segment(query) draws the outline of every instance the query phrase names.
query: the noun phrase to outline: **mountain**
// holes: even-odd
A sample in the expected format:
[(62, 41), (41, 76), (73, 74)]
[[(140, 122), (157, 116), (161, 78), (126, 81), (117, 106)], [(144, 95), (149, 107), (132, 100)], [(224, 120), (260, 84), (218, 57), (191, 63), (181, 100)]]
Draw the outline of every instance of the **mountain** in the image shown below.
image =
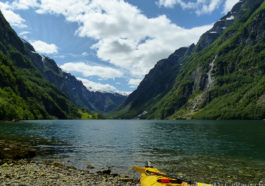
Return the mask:
[[(0, 47), (0, 51), (5, 53), (12, 57), (11, 53), (12, 50), (16, 50), (18, 57), (25, 58), (30, 64), (31, 68), (34, 68), (34, 71), (38, 71), (38, 75), (43, 77), (47, 80), (53, 84), (58, 88), (70, 99), (73, 104), (79, 108), (99, 113), (106, 113), (112, 110), (122, 103), (126, 98), (128, 96), (121, 95), (117, 93), (110, 93), (96, 92), (90, 91), (84, 86), (82, 82), (78, 80), (72, 75), (68, 73), (64, 72), (57, 66), (56, 62), (48, 57), (38, 54), (35, 50), (31, 44), (24, 40), (19, 38), (9, 25), (1, 14), (1, 26), (2, 33)], [(16, 60), (10, 59), (15, 62), (14, 65), (21, 70), (24, 70), (28, 67), (22, 68), (21, 67), (22, 64), (16, 62)]]
[(186, 54), (190, 53), (194, 47), (193, 44), (190, 48), (184, 47), (179, 49), (172, 54), (168, 59), (164, 59), (158, 62), (154, 68), (148, 73), (142, 82), (141, 82), (136, 91), (135, 91), (126, 99), (124, 103), (121, 107), (125, 108), (123, 111), (126, 113), (125, 118), (135, 117), (140, 114), (144, 113), (149, 106), (153, 103), (158, 101), (165, 96), (167, 92), (171, 90), (175, 79), (175, 75), (179, 69), (182, 64), (178, 60)]
[(37, 68), (38, 68), (45, 78), (45, 79), (54, 84), (67, 95), (72, 102), (79, 108), (86, 109), (94, 112), (101, 113), (106, 113), (113, 110), (123, 102), (127, 98), (128, 97), (117, 93), (110, 93), (96, 92), (90, 91), (85, 87), (81, 81), (76, 79), (74, 76), (69, 73), (64, 72), (57, 66), (56, 62), (48, 57), (39, 54), (34, 50), (33, 46), (24, 40), (23, 41), (24, 45), (26, 49), (27, 55), (31, 60)]
[(9, 120), (32, 119), (61, 119), (80, 118), (77, 107), (75, 107), (62, 91), (59, 90), (56, 86), (44, 79), (43, 75), (41, 73), (34, 65), (30, 59), (28, 58), (26, 50), (22, 41), (16, 34), (4, 18), (0, 11), (0, 89), (0, 120)]
[(138, 87), (125, 101), (117, 110), (115, 117), (120, 118), (166, 119), (265, 119), (265, 48), (265, 2), (262, 0), (241, 0), (229, 13), (218, 21), (209, 31), (202, 35), (197, 44), (186, 48), (181, 48), (167, 58), (160, 61), (157, 64), (145, 77)]

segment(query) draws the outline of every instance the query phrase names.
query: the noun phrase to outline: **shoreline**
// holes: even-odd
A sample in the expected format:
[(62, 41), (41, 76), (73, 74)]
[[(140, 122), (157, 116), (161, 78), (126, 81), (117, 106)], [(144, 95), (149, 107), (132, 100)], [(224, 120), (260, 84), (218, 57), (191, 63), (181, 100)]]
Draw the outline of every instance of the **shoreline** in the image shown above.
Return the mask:
[(6, 162), (0, 165), (0, 185), (17, 185), (21, 184), (26, 185), (92, 185), (113, 186), (111, 185), (120, 186), (134, 186), (138, 184), (138, 180), (131, 178), (127, 176), (115, 174), (111, 174), (111, 170), (107, 170), (96, 173), (91, 173), (86, 170), (80, 170), (70, 166), (64, 166), (63, 164), (56, 162), (33, 162), (29, 160), (23, 159), (25, 160), (12, 161)]
[[(118, 174), (112, 174), (110, 169), (99, 171), (96, 173), (90, 173), (89, 170), (80, 170), (72, 166), (67, 166), (52, 160), (32, 161), (32, 159), (38, 154), (38, 150), (32, 147), (28, 144), (12, 141), (0, 140), (0, 185), (67, 185), (104, 185), (109, 186), (113, 185), (122, 186), (128, 186), (137, 185), (138, 180), (129, 177), (124, 175)], [(93, 168), (91, 165), (88, 169)]]
[[(65, 120), (67, 121), (67, 120), (71, 121), (76, 120), (84, 121), (97, 120), (130, 120), (142, 120), (151, 121), (154, 119), (146, 119), (134, 118), (120, 119), (107, 118), (103, 119), (33, 119), (27, 120), (23, 119), (19, 120), (20, 119), (8, 120), (0, 120), (0, 123), (15, 123), (23, 121), (43, 121), (48, 120), (46, 121), (55, 120), (61, 121)], [(157, 121), (265, 121), (265, 119), (255, 120), (247, 119), (243, 120), (245, 119), (240, 120), (234, 119), (223, 120), (213, 119), (207, 120), (209, 119), (188, 119), (183, 118), (179, 119), (162, 119)]]
[[(112, 167), (111, 165), (103, 163), (103, 168), (100, 162), (87, 161), (89, 158), (76, 161), (70, 161), (64, 158), (60, 151), (53, 151), (49, 149), (49, 145), (58, 144), (67, 149), (68, 144), (50, 140), (45, 138), (35, 138), (31, 136), (28, 138), (24, 136), (21, 139), (19, 135), (7, 135), (6, 139), (0, 139), (0, 186), (3, 181), (7, 185), (11, 183), (23, 183), (23, 181), (33, 183), (43, 174), (45, 178), (43, 182), (37, 185), (45, 185), (45, 179), (49, 180), (51, 177), (60, 177), (60, 174), (67, 179), (61, 179), (60, 183), (51, 180), (49, 185), (63, 185), (67, 183), (82, 174), (82, 177), (69, 185), (81, 184), (78, 182), (83, 180), (91, 185), (99, 185), (104, 179), (104, 184), (125, 185), (127, 184), (136, 185), (139, 178), (140, 177), (130, 170), (129, 171), (127, 166), (120, 169), (114, 166), (111, 170), (120, 174), (112, 174), (108, 167)], [(174, 177), (184, 178), (193, 181), (207, 183), (232, 184), (265, 184), (265, 163), (264, 159), (254, 158), (236, 155), (235, 157), (227, 155), (211, 154), (204, 154), (192, 153), (190, 156), (185, 153), (178, 152), (172, 155), (178, 157), (175, 159), (169, 159), (159, 162), (159, 157), (157, 156), (155, 167), (164, 172), (170, 174)], [(99, 161), (103, 161), (109, 160), (103, 157)], [(58, 154), (60, 156), (48, 156), (51, 154)], [(42, 169), (46, 171), (39, 176), (38, 172), (43, 172)], [(59, 175), (57, 173), (54, 169), (58, 169)], [(121, 184), (120, 181), (128, 180)], [(78, 169), (69, 166), (77, 166)], [(264, 151), (255, 151), (262, 153)], [(28, 172), (34, 172), (29, 175)], [(100, 173), (95, 171), (101, 170)], [(121, 174), (129, 175), (128, 177)], [(78, 144), (72, 147), (79, 146)], [(92, 162), (92, 165), (88, 165)], [(19, 172), (16, 174), (13, 172)]]
[(19, 122), (24, 120), (12, 119), (14, 120), (0, 120), (0, 123), (14, 123)]

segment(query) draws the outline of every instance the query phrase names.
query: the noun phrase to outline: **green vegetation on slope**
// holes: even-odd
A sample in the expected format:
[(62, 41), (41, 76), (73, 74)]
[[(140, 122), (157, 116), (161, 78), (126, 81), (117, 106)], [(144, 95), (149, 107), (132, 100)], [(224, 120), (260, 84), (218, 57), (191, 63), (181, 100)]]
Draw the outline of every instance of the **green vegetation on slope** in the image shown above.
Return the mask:
[(26, 56), (25, 53), (25, 49), (22, 41), (11, 28), (0, 12), (0, 90), (0, 120), (9, 120), (32, 119), (55, 119), (80, 118), (80, 114), (78, 113), (78, 109), (74, 106), (72, 104), (64, 94), (52, 84), (45, 80), (40, 72)]
[[(257, 11), (252, 14), (246, 22), (240, 23), (236, 23), (234, 27), (229, 28), (238, 31), (232, 37), (222, 42), (227, 32), (218, 40), (209, 47), (201, 52), (190, 57), (189, 63), (183, 68), (183, 72), (179, 74), (176, 80), (175, 88), (155, 106), (155, 112), (148, 117), (153, 118), (167, 118), (176, 119), (180, 118), (207, 119), (265, 119), (265, 105), (261, 100), (265, 93), (265, 33), (264, 27), (265, 23), (264, 2)], [(211, 89), (196, 87), (195, 80), (191, 78), (193, 73), (199, 70), (208, 78), (207, 73), (209, 70), (209, 65), (217, 55), (214, 66), (213, 74), (215, 78), (214, 85)], [(197, 109), (193, 111), (191, 106), (197, 105)], [(201, 98), (200, 94), (206, 94)], [(204, 79), (200, 77), (202, 81)]]
[(81, 119), (84, 120), (100, 119), (106, 119), (101, 115), (96, 113), (92, 113), (89, 111), (85, 109), (79, 109), (79, 114), (81, 115)]
[[(151, 72), (154, 77), (148, 80), (153, 84), (151, 88), (158, 88), (162, 85), (155, 79), (169, 77), (175, 81), (170, 80), (170, 89), (165, 92), (162, 96), (158, 93), (154, 95), (147, 101), (137, 102), (142, 95), (135, 95), (143, 90), (151, 84), (145, 82), (150, 75), (149, 73), (135, 92), (130, 95), (123, 106), (118, 110), (117, 117), (128, 118), (139, 117), (145, 119), (265, 119), (265, 113), (265, 39), (265, 1), (259, 0), (245, 0), (238, 3), (231, 12), (215, 24), (212, 30), (206, 32), (194, 48), (188, 48), (193, 52), (187, 53), (179, 59), (175, 58), (173, 63), (168, 58), (163, 66), (154, 68)], [(236, 19), (232, 23), (228, 18), (232, 16)], [(219, 37), (211, 36), (212, 33), (219, 35)], [(169, 69), (178, 69), (172, 73)], [(224, 25), (228, 28), (224, 32)], [(167, 64), (171, 65), (165, 69)], [(138, 106), (134, 106), (136, 102)]]
[(45, 80), (39, 77), (28, 77), (22, 76), (13, 64), (11, 60), (0, 52), (0, 80), (1, 78), (0, 87), (0, 120), (9, 120), (32, 119), (50, 119), (61, 118), (59, 119), (68, 118), (79, 118), (80, 116), (77, 110), (57, 88), (49, 83)]

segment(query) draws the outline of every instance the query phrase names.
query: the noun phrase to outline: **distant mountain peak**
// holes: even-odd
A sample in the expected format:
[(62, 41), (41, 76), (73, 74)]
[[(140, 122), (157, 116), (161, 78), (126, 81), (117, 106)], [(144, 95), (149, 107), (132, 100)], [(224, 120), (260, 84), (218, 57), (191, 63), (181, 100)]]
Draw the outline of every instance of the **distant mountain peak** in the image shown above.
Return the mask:
[(35, 65), (42, 73), (47, 80), (54, 84), (67, 95), (70, 99), (76, 106), (80, 108), (84, 108), (94, 112), (103, 113), (109, 112), (114, 109), (124, 101), (127, 96), (122, 94), (106, 92), (92, 91), (88, 88), (83, 85), (82, 81), (79, 80), (71, 74), (63, 71), (56, 63), (54, 60), (46, 56), (44, 56), (36, 52), (31, 44), (24, 40), (23, 41), (24, 45), (27, 50), (28, 55)]

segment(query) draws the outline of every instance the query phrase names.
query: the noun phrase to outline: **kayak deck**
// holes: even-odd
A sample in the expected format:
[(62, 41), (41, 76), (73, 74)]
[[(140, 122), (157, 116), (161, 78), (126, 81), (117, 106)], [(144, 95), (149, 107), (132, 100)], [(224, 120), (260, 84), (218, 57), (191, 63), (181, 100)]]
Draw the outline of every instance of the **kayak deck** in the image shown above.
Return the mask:
[(150, 167), (143, 167), (145, 168), (135, 166), (133, 167), (137, 172), (141, 173), (141, 175), (140, 182), (141, 186), (188, 186), (192, 185), (201, 186), (212, 186), (212, 185), (201, 183), (193, 183), (176, 178), (174, 178), (167, 176), (163, 173), (158, 170), (158, 169)]

